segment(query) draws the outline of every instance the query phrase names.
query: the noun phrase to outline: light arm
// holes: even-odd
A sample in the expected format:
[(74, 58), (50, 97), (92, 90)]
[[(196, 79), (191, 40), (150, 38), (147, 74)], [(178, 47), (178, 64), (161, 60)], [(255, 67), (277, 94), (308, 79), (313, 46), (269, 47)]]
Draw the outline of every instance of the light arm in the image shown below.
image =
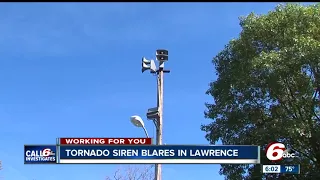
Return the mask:
[(147, 131), (145, 127), (144, 126), (142, 127), (144, 131), (147, 138), (149, 138), (148, 132)]

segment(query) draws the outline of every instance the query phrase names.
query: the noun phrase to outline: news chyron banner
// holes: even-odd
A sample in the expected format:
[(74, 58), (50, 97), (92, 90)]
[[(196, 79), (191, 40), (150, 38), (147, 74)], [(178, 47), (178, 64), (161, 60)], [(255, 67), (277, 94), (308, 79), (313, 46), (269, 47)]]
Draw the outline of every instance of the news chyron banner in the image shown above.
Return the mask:
[(25, 145), (24, 152), (25, 164), (101, 164), (260, 164), (260, 146), (243, 146), (229, 145), (227, 146), (219, 145), (152, 145), (152, 138), (57, 138), (57, 145)]

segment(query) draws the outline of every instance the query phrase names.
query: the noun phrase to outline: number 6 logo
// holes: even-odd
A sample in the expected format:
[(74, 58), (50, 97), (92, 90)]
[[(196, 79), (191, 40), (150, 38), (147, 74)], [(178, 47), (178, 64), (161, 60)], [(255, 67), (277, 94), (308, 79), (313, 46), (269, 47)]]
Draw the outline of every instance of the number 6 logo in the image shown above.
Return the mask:
[(278, 161), (282, 159), (283, 158), (283, 154), (286, 148), (284, 144), (277, 142), (273, 142), (275, 143), (271, 143), (267, 146), (266, 151), (266, 155), (267, 159), (271, 160), (272, 161)]
[(51, 152), (51, 149), (47, 148), (45, 149), (43, 149), (43, 151), (42, 155), (45, 157), (50, 156)]

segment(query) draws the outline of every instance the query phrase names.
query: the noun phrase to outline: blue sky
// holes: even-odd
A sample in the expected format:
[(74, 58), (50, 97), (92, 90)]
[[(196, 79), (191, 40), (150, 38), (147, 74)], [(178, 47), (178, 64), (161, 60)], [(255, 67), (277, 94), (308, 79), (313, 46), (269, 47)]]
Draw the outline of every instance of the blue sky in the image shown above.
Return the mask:
[[(141, 57), (153, 58), (156, 49), (165, 48), (169, 50), (169, 62), (165, 64), (171, 71), (164, 79), (164, 142), (168, 144), (207, 144), (203, 133), (200, 129), (200, 125), (211, 121), (204, 118), (205, 102), (211, 102), (212, 98), (205, 95), (209, 82), (216, 78), (211, 60), (224, 46), (231, 39), (238, 36), (240, 29), (238, 17), (252, 12), (265, 13), (274, 8), (276, 3), (42, 3), (0, 3), (0, 120), (0, 158), (3, 162), (3, 169), (0, 174), (6, 180), (68, 180), (72, 179), (83, 180), (103, 180), (106, 175), (110, 175), (121, 165), (23, 165), (23, 144), (53, 144), (57, 137), (144, 137), (143, 130), (132, 126), (128, 118), (134, 114), (144, 116), (147, 109), (156, 106), (156, 78), (147, 73), (141, 74)], [(218, 173), (220, 165), (163, 165), (163, 180), (200, 180), (224, 179)], [(155, 136), (155, 129), (151, 122), (145, 122), (150, 135)]]

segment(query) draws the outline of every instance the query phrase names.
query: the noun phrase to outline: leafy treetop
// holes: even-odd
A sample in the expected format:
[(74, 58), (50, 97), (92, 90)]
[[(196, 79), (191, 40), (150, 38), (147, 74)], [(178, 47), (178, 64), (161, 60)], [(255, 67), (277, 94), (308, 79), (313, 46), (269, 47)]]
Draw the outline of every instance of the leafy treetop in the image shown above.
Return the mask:
[(212, 60), (219, 78), (211, 83), (207, 93), (214, 98), (214, 103), (207, 103), (205, 116), (213, 120), (210, 124), (204, 125), (200, 128), (207, 133), (206, 138), (211, 144), (215, 144), (219, 139), (224, 144), (249, 145), (261, 145), (261, 164), (272, 164), (265, 156), (265, 146), (272, 141), (279, 141), (285, 144), (287, 148), (293, 149), (299, 157), (290, 162), (284, 160), (280, 163), (301, 164), (302, 170), (301, 175), (282, 176), (278, 175), (263, 175), (260, 165), (221, 165), (220, 173), (230, 180), (255, 179), (301, 179), (320, 178), (320, 113), (319, 109), (320, 101), (319, 97), (320, 87), (320, 4), (307, 6), (296, 4), (278, 5), (274, 10), (265, 15), (257, 15), (252, 13), (246, 17), (239, 18), (242, 31), (238, 39), (231, 40), (225, 48)]

